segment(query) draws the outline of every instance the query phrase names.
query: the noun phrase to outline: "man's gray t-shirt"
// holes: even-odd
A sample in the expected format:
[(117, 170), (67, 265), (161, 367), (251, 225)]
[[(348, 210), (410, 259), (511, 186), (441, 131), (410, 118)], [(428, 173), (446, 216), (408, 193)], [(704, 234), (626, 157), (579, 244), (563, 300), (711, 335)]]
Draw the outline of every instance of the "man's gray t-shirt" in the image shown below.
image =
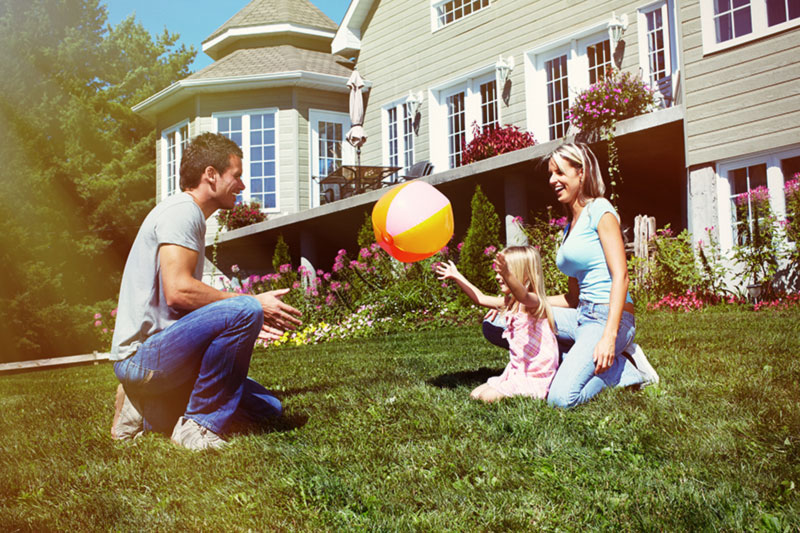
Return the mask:
[(164, 329), (185, 315), (185, 311), (170, 308), (166, 303), (163, 291), (158, 247), (163, 244), (174, 244), (196, 251), (200, 255), (193, 273), (194, 278), (202, 281), (206, 225), (203, 212), (188, 193), (183, 192), (164, 199), (148, 214), (139, 230), (126, 262), (121, 284), (118, 308), (110, 358), (112, 360), (122, 360), (133, 354), (146, 339)]

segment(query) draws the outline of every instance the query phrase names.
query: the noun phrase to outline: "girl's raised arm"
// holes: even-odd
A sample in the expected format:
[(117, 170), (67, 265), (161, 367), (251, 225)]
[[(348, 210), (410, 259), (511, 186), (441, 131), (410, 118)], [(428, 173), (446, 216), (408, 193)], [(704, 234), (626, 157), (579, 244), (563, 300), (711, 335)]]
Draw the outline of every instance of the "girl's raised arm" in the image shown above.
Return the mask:
[(460, 273), (455, 265), (451, 260), (446, 263), (439, 263), (436, 268), (438, 279), (443, 280), (451, 279), (456, 282), (463, 292), (477, 305), (489, 308), (500, 309), (504, 304), (504, 299), (497, 296), (486, 295), (471, 283)]

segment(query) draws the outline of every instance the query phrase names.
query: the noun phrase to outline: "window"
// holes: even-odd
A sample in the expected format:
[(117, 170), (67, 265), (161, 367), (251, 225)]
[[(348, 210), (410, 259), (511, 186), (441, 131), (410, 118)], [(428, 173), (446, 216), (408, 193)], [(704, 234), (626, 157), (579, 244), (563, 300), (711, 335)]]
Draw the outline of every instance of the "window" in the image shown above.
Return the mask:
[(645, 79), (651, 87), (657, 86), (657, 81), (672, 75), (671, 38), (669, 11), (670, 7), (668, 2), (662, 2), (639, 11), (639, 36), (640, 44), (639, 49), (641, 65)]
[(432, 1), (432, 27), (434, 31), (441, 28), (489, 6), (490, 0), (465, 0), (435, 1)]
[(451, 95), (446, 98), (447, 105), (448, 143), (449, 168), (455, 168), (462, 165), (462, 154), (466, 142), (465, 107), (465, 92), (462, 91)]
[(786, 210), (784, 184), (800, 171), (800, 148), (719, 164), (718, 198), (726, 200), (720, 202), (720, 243), (725, 249), (737, 244), (748, 244), (743, 241), (748, 232), (743, 230), (747, 227), (752, 228), (755, 223), (753, 204), (760, 197), (768, 197), (770, 208), (779, 220), (786, 218)]
[(800, 18), (800, 0), (766, 0), (767, 14), (767, 25), (771, 27), (791, 20)]
[(414, 144), (414, 117), (411, 112), (410, 104), (403, 100), (394, 102), (383, 108), (384, 132), (385, 130), (384, 162), (389, 166), (400, 166), (405, 172), (415, 163)]
[(571, 126), (568, 119), (571, 97), (604, 78), (609, 68), (613, 66), (613, 56), (606, 25), (602, 23), (585, 29), (555, 45), (529, 52), (525, 56), (529, 68), (526, 68), (526, 91), (528, 128), (539, 141), (555, 140), (564, 137)]
[(612, 60), (610, 46), (610, 41), (607, 39), (596, 44), (587, 47), (587, 54), (589, 62), (589, 83), (593, 84), (604, 78), (607, 69), (612, 68)]
[(353, 147), (344, 139), (350, 126), (349, 114), (318, 110), (309, 110), (309, 116), (310, 131), (311, 175), (310, 186), (311, 190), (310, 203), (312, 207), (320, 205), (320, 199), (328, 188), (335, 190), (338, 186), (329, 186), (320, 185), (320, 180), (327, 176), (341, 166), (353, 162)]
[(180, 190), (180, 180), (179, 175), (181, 158), (189, 139), (188, 140), (188, 122), (173, 127), (162, 132), (162, 138), (165, 144), (164, 165), (163, 169), (164, 181), (164, 186), (161, 193), (166, 197), (173, 195)]
[(549, 136), (550, 139), (557, 139), (565, 135), (569, 125), (569, 121), (567, 117), (569, 106), (568, 79), (567, 70), (567, 55), (562, 55), (545, 62), (545, 68), (547, 76), (547, 101)]
[(482, 69), (472, 77), (449, 83), (443, 87), (431, 89), (432, 96), (431, 103), (431, 160), (435, 167), (445, 169), (461, 166), (464, 147), (471, 141), (474, 135), (474, 124), (480, 131), (497, 128), (500, 124), (500, 109), (498, 103), (498, 93), (494, 65)]
[(703, 0), (701, 4), (701, 13), (704, 53), (711, 53), (762, 37), (782, 30), (800, 25), (800, 0)]
[(244, 155), (242, 180), (247, 188), (237, 196), (237, 201), (244, 202), (257, 201), (263, 209), (276, 211), (278, 207), (277, 182), (277, 130), (275, 110), (259, 110), (240, 113), (215, 115), (217, 132), (226, 136), (238, 144)]

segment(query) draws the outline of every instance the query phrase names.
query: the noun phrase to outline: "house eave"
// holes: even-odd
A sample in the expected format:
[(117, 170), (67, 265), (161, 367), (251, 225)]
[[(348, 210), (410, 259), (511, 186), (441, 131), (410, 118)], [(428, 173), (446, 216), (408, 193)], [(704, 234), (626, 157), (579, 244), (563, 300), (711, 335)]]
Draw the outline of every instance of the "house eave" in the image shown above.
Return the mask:
[[(346, 85), (348, 77), (304, 71), (287, 72), (207, 79), (186, 79), (178, 81), (132, 107), (134, 112), (143, 116), (153, 122), (158, 114), (189, 97), (199, 94), (262, 89), (278, 87), (290, 87), (294, 86), (318, 89), (345, 94), (350, 92)], [(365, 81), (365, 87), (370, 87), (371, 83)]]
[(352, 0), (344, 17), (331, 43), (331, 53), (342, 56), (348, 59), (358, 54), (361, 48), (361, 30), (364, 23), (374, 4), (374, 0)]
[(289, 23), (282, 23), (236, 28), (230, 28), (220, 35), (202, 44), (202, 51), (215, 60), (221, 59), (223, 50), (229, 46), (240, 40), (255, 37), (266, 37), (284, 34), (295, 34), (300, 36), (325, 39), (329, 40), (333, 38), (335, 34), (333, 31), (295, 24)]

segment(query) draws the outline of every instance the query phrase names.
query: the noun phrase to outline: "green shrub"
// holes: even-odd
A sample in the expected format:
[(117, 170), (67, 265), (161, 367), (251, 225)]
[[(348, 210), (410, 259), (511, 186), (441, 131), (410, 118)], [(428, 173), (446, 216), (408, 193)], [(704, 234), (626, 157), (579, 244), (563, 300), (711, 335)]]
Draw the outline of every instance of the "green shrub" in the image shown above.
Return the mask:
[(291, 264), (291, 260), (290, 251), (288, 245), (285, 241), (282, 234), (279, 234), (273, 255), (272, 261), (273, 271), (278, 272), (281, 265)]
[(360, 249), (369, 248), (375, 241), (375, 234), (373, 228), (371, 215), (369, 212), (365, 212), (364, 216), (364, 220), (359, 230), (357, 237), (357, 242)]
[(676, 236), (668, 225), (656, 232), (649, 244), (652, 251), (649, 258), (632, 258), (629, 262), (631, 285), (630, 291), (633, 297), (642, 303), (660, 299), (669, 294), (682, 294), (689, 290), (697, 289), (703, 286), (703, 278), (695, 258), (690, 235), (686, 229)]
[(568, 289), (568, 277), (559, 270), (556, 264), (557, 251), (562, 241), (563, 231), (567, 221), (565, 216), (555, 216), (552, 207), (548, 206), (545, 212), (531, 214), (531, 224), (522, 228), (530, 244), (538, 249), (541, 257), (546, 293), (550, 295), (565, 294)]
[(459, 255), (458, 266), (463, 275), (481, 290), (487, 293), (496, 293), (498, 289), (491, 267), (495, 252), (501, 245), (500, 228), (500, 220), (493, 205), (482, 192), (480, 186), (476, 186), (475, 192), (471, 201), (471, 215), (470, 224)]
[(777, 220), (770, 206), (768, 187), (760, 186), (749, 191), (738, 195), (734, 199), (734, 206), (736, 214), (736, 241), (733, 248), (733, 255), (735, 259), (744, 269), (746, 279), (755, 284), (762, 284), (768, 289), (771, 281), (778, 268), (779, 244)]

